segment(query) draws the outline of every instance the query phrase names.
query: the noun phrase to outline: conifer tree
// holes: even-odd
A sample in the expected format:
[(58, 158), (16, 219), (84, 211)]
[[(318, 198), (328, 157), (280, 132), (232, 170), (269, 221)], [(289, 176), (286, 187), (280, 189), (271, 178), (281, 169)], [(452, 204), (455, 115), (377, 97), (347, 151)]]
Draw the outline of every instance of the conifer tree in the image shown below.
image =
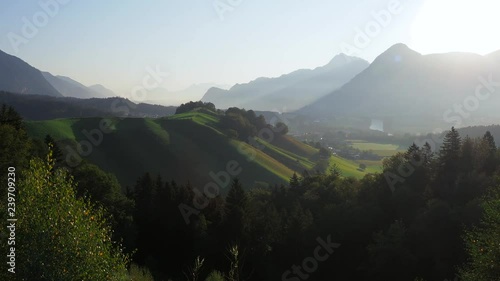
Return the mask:
[(489, 174), (493, 173), (496, 169), (497, 163), (496, 158), (497, 148), (493, 137), (489, 131), (487, 131), (483, 137), (481, 141), (481, 152), (484, 159), (483, 158), (483, 163), (482, 167), (478, 167), (487, 174)]
[(294, 173), (290, 179), (289, 183), (291, 188), (298, 188), (300, 185), (300, 181), (296, 173), (294, 171)]
[(468, 137), (470, 136), (466, 136), (463, 141), (461, 149), (460, 160), (460, 168), (461, 172), (465, 173), (469, 173), (472, 172), (473, 168), (474, 158), (474, 142)]
[(246, 193), (238, 179), (236, 177), (233, 181), (230, 189), (226, 199), (225, 213), (225, 217), (224, 222), (228, 237), (229, 241), (227, 242), (240, 242), (242, 238), (246, 225), (246, 213), (248, 202), (248, 197)]
[(441, 172), (446, 173), (454, 172), (457, 169), (461, 146), (461, 139), (457, 130), (453, 126), (450, 131), (446, 134), (442, 144), (441, 149), (439, 153), (439, 157), (438, 161)]
[(455, 183), (458, 177), (460, 169), (461, 141), (458, 131), (453, 126), (450, 131), (446, 133), (443, 143), (439, 152), (439, 156), (437, 160), (437, 176), (436, 195), (441, 198), (449, 198), (452, 194), (455, 187)]

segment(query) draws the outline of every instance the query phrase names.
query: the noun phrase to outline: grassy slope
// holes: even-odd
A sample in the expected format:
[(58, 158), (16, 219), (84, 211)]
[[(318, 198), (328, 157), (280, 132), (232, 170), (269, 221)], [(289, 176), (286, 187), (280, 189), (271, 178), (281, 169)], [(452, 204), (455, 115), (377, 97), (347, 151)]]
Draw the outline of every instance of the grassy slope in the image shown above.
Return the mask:
[(364, 176), (369, 173), (373, 173), (380, 172), (380, 169), (376, 166), (367, 166), (367, 168), (363, 171), (358, 170), (359, 166), (357, 162), (349, 160), (336, 156), (332, 156), (330, 159), (330, 167), (332, 167), (336, 166), (341, 172), (343, 176), (350, 177), (362, 178)]
[[(403, 148), (396, 144), (378, 143), (369, 142), (362, 140), (350, 140), (351, 145), (355, 148), (361, 150), (366, 151), (370, 151), (379, 156), (384, 158), (392, 156), (399, 152), (407, 150)], [(364, 164), (367, 166), (367, 171), (382, 172), (382, 160), (378, 161), (358, 160), (355, 163)]]
[(43, 139), (48, 132), (56, 139), (75, 139), (72, 128), (72, 125), (78, 121), (78, 119), (53, 119), (55, 120), (41, 121), (34, 121), (26, 123), (26, 127), (28, 131), (32, 136), (37, 137)]
[(389, 144), (374, 143), (364, 142), (357, 142), (352, 144), (353, 147), (362, 150), (397, 150), (399, 147), (399, 145)]
[(274, 138), (273, 143), (273, 144), (282, 148), (297, 155), (308, 158), (314, 157), (315, 154), (318, 153), (318, 149), (308, 145), (306, 145), (290, 136), (281, 136), (283, 137), (278, 137)]
[[(96, 163), (105, 170), (114, 173), (123, 185), (133, 185), (138, 176), (148, 171), (154, 175), (160, 174), (164, 179), (174, 179), (182, 184), (190, 180), (193, 185), (202, 186), (213, 181), (209, 172), (218, 173), (226, 170), (228, 161), (235, 161), (242, 167), (242, 171), (238, 176), (246, 186), (252, 186), (259, 182), (276, 183), (286, 182), (295, 171), (300, 172), (305, 169), (311, 169), (315, 164), (311, 159), (317, 154), (317, 150), (290, 137), (277, 137), (270, 143), (257, 139), (265, 147), (260, 150), (238, 140), (227, 138), (218, 127), (218, 119), (214, 114), (197, 112), (191, 112), (167, 118), (157, 119), (137, 118), (113, 119), (113, 132), (103, 134), (102, 142), (92, 146), (92, 151), (87, 158), (90, 162)], [(63, 150), (67, 150), (67, 145), (75, 145), (77, 141), (88, 140), (81, 131), (99, 129), (100, 118), (88, 118), (86, 119), (65, 119), (45, 121), (27, 122), (28, 131), (32, 137), (44, 138), (46, 134), (51, 134), (55, 139), (64, 143)], [(362, 177), (365, 173), (357, 170), (359, 164), (333, 156), (329, 162), (338, 166), (345, 176)], [(249, 161), (248, 153), (255, 156)]]
[(357, 140), (352, 140), (351, 143), (352, 147), (353, 147), (360, 150), (366, 151), (370, 151), (370, 150), (375, 154), (384, 157), (389, 157), (395, 154), (400, 151), (401, 151), (400, 146), (395, 144), (373, 143)]
[[(215, 174), (226, 170), (228, 161), (237, 161), (242, 168), (242, 172), (238, 175), (242, 181), (248, 185), (253, 185), (255, 180), (273, 183), (286, 182), (293, 173), (292, 170), (263, 152), (237, 140), (232, 140), (223, 135), (216, 127), (218, 120), (212, 115), (200, 113), (187, 113), (170, 118), (153, 120), (140, 118), (113, 119), (115, 130), (107, 134), (103, 134), (103, 141), (98, 145), (92, 147), (92, 153), (86, 158), (91, 162), (96, 163), (104, 169), (117, 175), (122, 184), (131, 185), (135, 182), (136, 178), (145, 172), (150, 172), (154, 174), (161, 174), (163, 178), (184, 182), (191, 180), (193, 184), (203, 185), (214, 180), (209, 175), (210, 171)], [(67, 119), (36, 122), (27, 122), (27, 128), (32, 137), (44, 138), (46, 134), (51, 134), (55, 139), (68, 144), (87, 139), (82, 133), (83, 129), (89, 131), (99, 128), (100, 118), (90, 118), (86, 119)], [(255, 153), (255, 159), (248, 161), (248, 157), (239, 150), (242, 145), (246, 151), (250, 149)], [(66, 150), (65, 144), (62, 150)]]
[[(248, 183), (254, 183), (255, 180), (269, 182), (282, 182), (288, 179), (294, 173), (288, 168), (269, 156), (246, 144), (236, 140), (229, 139), (224, 135), (215, 127), (216, 121), (208, 115), (203, 114), (199, 114), (192, 119), (184, 118), (190, 114), (182, 115), (167, 119), (158, 120), (161, 124), (163, 128), (170, 132), (175, 132), (175, 136), (179, 139), (179, 145), (174, 148), (181, 154), (192, 160), (191, 166), (198, 176), (202, 176), (206, 174), (210, 171), (217, 173), (226, 169), (226, 166), (229, 161), (236, 161), (243, 169), (239, 176), (242, 181)], [(252, 150), (256, 158), (249, 162), (247, 155), (241, 151)], [(189, 148), (194, 148), (194, 152)]]

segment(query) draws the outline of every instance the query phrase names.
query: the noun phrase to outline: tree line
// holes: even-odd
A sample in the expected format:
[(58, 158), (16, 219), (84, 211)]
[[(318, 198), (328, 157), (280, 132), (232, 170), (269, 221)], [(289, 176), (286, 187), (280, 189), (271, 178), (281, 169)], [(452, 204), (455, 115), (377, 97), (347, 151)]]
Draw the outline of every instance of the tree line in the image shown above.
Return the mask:
[[(287, 185), (273, 185), (269, 188), (243, 186), (235, 177), (227, 194), (212, 197), (206, 207), (187, 225), (178, 207), (182, 204), (192, 204), (196, 188), (188, 182), (180, 183), (147, 173), (140, 176), (134, 186), (122, 188), (114, 176), (89, 163), (70, 169), (63, 166), (57, 144), (49, 135), (43, 140), (31, 140), (24, 131), (22, 118), (11, 108), (4, 106), (0, 112), (0, 168), (4, 172), (13, 165), (18, 171), (19, 236), (17, 274), (19, 280), (232, 280), (446, 280), (498, 280), (500, 276), (500, 155), (492, 135), (488, 132), (481, 138), (462, 137), (453, 127), (446, 135), (442, 147), (434, 152), (429, 145), (415, 146), (384, 161), (384, 172), (357, 179), (344, 177), (335, 169), (325, 172), (294, 174)], [(329, 237), (338, 247), (311, 272), (303, 263), (318, 246), (319, 239)], [(0, 216), (6, 221), (6, 200), (0, 200)], [(5, 269), (0, 275), (2, 279), (10, 278)], [(2, 243), (2, 251), (6, 252), (6, 243)], [(1, 173), (3, 183), (7, 173)], [(0, 195), (6, 199), (3, 188)]]

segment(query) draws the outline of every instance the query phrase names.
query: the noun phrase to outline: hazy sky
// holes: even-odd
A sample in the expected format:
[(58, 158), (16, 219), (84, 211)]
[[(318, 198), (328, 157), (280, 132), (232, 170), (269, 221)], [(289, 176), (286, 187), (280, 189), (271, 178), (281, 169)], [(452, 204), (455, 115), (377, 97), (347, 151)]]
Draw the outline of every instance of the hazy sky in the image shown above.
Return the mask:
[[(144, 1), (104, 0), (65, 0), (9, 1), (1, 0), (0, 5), (0, 49), (21, 58), (37, 68), (59, 75), (69, 76), (87, 85), (100, 83), (125, 96), (146, 74), (146, 67), (158, 67), (170, 75), (161, 85), (170, 90), (178, 90), (196, 83), (212, 82), (220, 84), (244, 83), (261, 76), (273, 77), (302, 68), (312, 68), (326, 64), (347, 45), (358, 48), (354, 54), (371, 62), (379, 54), (395, 43), (402, 42), (420, 53), (463, 51), (485, 54), (500, 49), (500, 37), (498, 33), (498, 12), (500, 7), (497, 0), (458, 1), (454, 0), (372, 0), (368, 1), (312, 0), (153, 0)], [(357, 29), (371, 31), (368, 42), (356, 41)], [(390, 19), (382, 16), (376, 25), (374, 12), (390, 15)], [(52, 5), (53, 9), (44, 9), (42, 3), (60, 3), (68, 3)], [(27, 27), (24, 18), (36, 28), (35, 33)]]

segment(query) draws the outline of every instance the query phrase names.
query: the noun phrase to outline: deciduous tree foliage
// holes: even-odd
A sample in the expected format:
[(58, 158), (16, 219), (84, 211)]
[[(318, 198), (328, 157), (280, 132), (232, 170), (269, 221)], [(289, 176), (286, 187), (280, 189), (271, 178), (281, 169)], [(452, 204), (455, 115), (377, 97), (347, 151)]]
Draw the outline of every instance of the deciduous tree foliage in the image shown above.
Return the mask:
[[(2, 171), (0, 177), (5, 184), (8, 167), (16, 168), (16, 190), (15, 194), (17, 223), (16, 228), (16, 251), (16, 280), (121, 280), (126, 277), (125, 267), (127, 260), (116, 243), (111, 241), (112, 233), (108, 219), (110, 212), (103, 207), (116, 207), (116, 213), (126, 212), (126, 208), (119, 205), (112, 195), (118, 197), (119, 188), (110, 181), (102, 181), (103, 177), (99, 177), (99, 173), (80, 173), (82, 182), (81, 188), (90, 189), (89, 186), (101, 189), (103, 196), (101, 205), (92, 205), (88, 197), (77, 196), (75, 183), (72, 176), (65, 170), (57, 168), (54, 152), (56, 142), (49, 136), (46, 140), (47, 145), (52, 148), (46, 162), (41, 160), (36, 156), (47, 155), (50, 149), (42, 142), (29, 139), (24, 129), (22, 118), (10, 107), (3, 105), (0, 111), (0, 167)], [(1, 188), (0, 215), (6, 222), (6, 188)], [(12, 280), (13, 275), (2, 269), (0, 276), (0, 280)], [(1, 243), (2, 252), (7, 253), (7, 243), (2, 239), (6, 243)]]
[(462, 280), (467, 281), (487, 281), (500, 279), (500, 188), (496, 187), (482, 204), (484, 215), (480, 224), (465, 233), (464, 238), (469, 256), (468, 263), (460, 272)]
[(135, 238), (136, 232), (133, 219), (134, 201), (126, 197), (117, 179), (113, 174), (105, 172), (95, 165), (89, 163), (85, 161), (71, 171), (75, 181), (76, 193), (79, 198), (87, 198), (98, 208), (103, 208), (107, 220), (110, 224), (113, 230), (113, 240), (118, 241), (123, 240), (123, 244), (127, 252), (132, 252), (135, 248)]
[(53, 170), (54, 160), (50, 152), (46, 161), (38, 159), (31, 160), (29, 168), (19, 176), (18, 187), (18, 200), (17, 209), (18, 219), (16, 252), (18, 260), (16, 277), (22, 280), (123, 280), (127, 277), (126, 268), (127, 258), (121, 252), (120, 247), (111, 241), (111, 231), (106, 222), (103, 211), (95, 208), (87, 201), (77, 198), (75, 192), (75, 184), (69, 174), (65, 170), (59, 169)]
[(215, 105), (213, 103), (207, 102), (205, 103), (201, 101), (195, 101), (197, 102), (190, 101), (190, 102), (183, 104), (180, 105), (176, 110), (175, 114), (179, 114), (191, 111), (197, 109), (203, 109), (201, 108), (207, 109), (214, 112), (216, 111)]

